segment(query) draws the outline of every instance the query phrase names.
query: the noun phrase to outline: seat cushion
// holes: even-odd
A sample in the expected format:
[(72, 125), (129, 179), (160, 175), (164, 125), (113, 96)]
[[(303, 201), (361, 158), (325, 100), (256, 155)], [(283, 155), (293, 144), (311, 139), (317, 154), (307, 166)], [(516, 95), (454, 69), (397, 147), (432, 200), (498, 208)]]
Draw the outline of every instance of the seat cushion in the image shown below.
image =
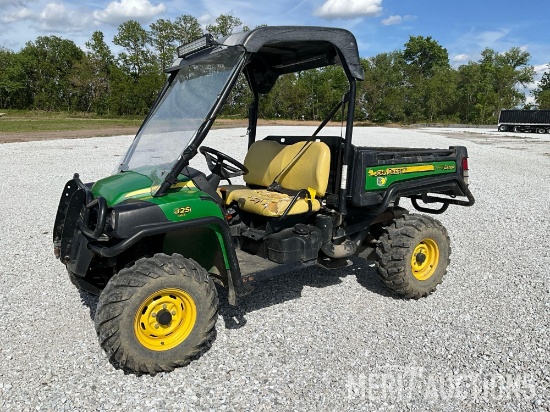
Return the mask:
[[(236, 200), (240, 209), (249, 212), (268, 217), (277, 217), (282, 215), (288, 207), (294, 196), (261, 189), (257, 190), (249, 189), (238, 189), (230, 192), (226, 203)], [(311, 199), (298, 199), (287, 214), (292, 215), (306, 213), (310, 210), (314, 212), (320, 209), (320, 202), (316, 199)]]
[[(267, 187), (276, 182), (283, 188), (297, 192), (305, 189), (311, 193), (311, 197), (324, 196), (327, 188), (330, 165), (330, 150), (325, 143), (314, 141), (305, 141), (286, 146), (274, 141), (264, 140), (252, 144), (244, 160), (244, 165), (249, 169), (249, 173), (243, 176), (246, 183), (255, 187)], [(268, 217), (277, 217), (282, 215), (288, 208), (294, 196), (264, 189), (251, 189), (245, 186), (235, 185), (229, 185), (218, 188), (227, 205), (236, 202), (241, 210)], [(321, 205), (318, 199), (298, 199), (287, 214), (292, 215), (318, 211)]]
[(234, 192), (245, 190), (250, 190), (250, 188), (244, 185), (222, 185), (218, 187), (217, 191), (220, 196), (224, 201), (227, 206), (233, 202), (239, 200), (234, 196)]

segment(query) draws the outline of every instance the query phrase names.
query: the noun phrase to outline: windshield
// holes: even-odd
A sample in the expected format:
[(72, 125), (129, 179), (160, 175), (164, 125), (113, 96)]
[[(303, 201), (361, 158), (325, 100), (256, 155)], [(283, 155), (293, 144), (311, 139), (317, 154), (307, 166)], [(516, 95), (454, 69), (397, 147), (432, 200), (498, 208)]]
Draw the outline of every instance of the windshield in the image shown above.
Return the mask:
[(190, 64), (184, 66), (180, 69), (144, 125), (137, 135), (117, 171), (133, 171), (147, 176), (156, 184), (160, 183), (171, 169), (183, 151), (190, 143), (212, 109), (233, 71), (243, 54), (243, 50), (236, 48), (226, 48), (221, 50), (218, 48), (199, 56)]

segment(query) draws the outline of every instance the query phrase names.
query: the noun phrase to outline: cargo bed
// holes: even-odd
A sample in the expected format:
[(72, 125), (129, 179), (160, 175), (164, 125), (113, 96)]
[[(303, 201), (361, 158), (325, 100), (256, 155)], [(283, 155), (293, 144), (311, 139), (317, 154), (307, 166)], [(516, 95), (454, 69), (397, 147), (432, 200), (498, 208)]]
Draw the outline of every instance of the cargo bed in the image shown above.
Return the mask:
[[(444, 149), (354, 147), (351, 178), (349, 185), (349, 199), (354, 206), (365, 207), (374, 207), (377, 211), (385, 209), (390, 202), (394, 202), (398, 197), (408, 197), (416, 201), (421, 200), (426, 203), (439, 202), (445, 204), (457, 204), (467, 206), (472, 205), (474, 200), (467, 186), (468, 180), (468, 173), (467, 150), (462, 146), (455, 146)], [(455, 199), (461, 196), (467, 200)], [(437, 197), (432, 195), (443, 195)]]

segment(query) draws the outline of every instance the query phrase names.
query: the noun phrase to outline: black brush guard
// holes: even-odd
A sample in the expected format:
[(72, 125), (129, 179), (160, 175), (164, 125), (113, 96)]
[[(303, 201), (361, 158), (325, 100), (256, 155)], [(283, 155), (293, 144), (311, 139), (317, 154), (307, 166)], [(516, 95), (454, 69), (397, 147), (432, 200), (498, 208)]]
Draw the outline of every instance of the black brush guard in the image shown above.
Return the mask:
[(64, 263), (68, 263), (68, 258), (71, 254), (74, 239), (77, 235), (76, 230), (87, 238), (91, 240), (98, 240), (104, 231), (108, 214), (108, 209), (106, 201), (102, 196), (94, 198), (89, 186), (85, 184), (80, 180), (79, 176), (76, 172), (72, 179), (67, 182), (61, 196), (55, 221), (53, 233), (54, 251), (56, 257), (60, 258)]

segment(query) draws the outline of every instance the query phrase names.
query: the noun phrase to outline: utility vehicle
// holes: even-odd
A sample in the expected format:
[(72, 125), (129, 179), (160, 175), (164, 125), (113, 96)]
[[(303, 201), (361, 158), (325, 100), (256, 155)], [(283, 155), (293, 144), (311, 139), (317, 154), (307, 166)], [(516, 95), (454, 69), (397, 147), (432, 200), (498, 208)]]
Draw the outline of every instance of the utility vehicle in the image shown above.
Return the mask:
[[(429, 213), (443, 213), (449, 205), (471, 206), (475, 201), (468, 187), (468, 157), (466, 148), (426, 149), (358, 147), (352, 144), (357, 81), (364, 79), (355, 37), (344, 29), (311, 27), (264, 27), (214, 40), (209, 34), (178, 49), (179, 57), (168, 71), (167, 82), (114, 174), (94, 183), (83, 183), (77, 174), (64, 186), (53, 230), (54, 253), (65, 264), (72, 282), (81, 289), (100, 295), (94, 321), (100, 343), (113, 363), (126, 371), (152, 374), (182, 366), (201, 355), (214, 336), (218, 305), (217, 283), (227, 289), (228, 303), (235, 306), (240, 298), (252, 291), (254, 281), (307, 266), (341, 267), (358, 257), (375, 259), (382, 282), (403, 298), (418, 298), (429, 295), (443, 279), (449, 261), (450, 247), (447, 231), (439, 222), (425, 214), (415, 215), (399, 206), (400, 198), (409, 198), (416, 209)], [(349, 90), (311, 136), (258, 136), (257, 123), (260, 95), (269, 93), (279, 76), (330, 65), (340, 65), (349, 82)], [(248, 149), (241, 161), (202, 144), (241, 72), (246, 77), (253, 97), (249, 108)], [(339, 109), (345, 118), (342, 136), (320, 136), (319, 131)], [(209, 173), (190, 167), (190, 160), (199, 153), (206, 157)], [(246, 184), (225, 182), (240, 175)]]

